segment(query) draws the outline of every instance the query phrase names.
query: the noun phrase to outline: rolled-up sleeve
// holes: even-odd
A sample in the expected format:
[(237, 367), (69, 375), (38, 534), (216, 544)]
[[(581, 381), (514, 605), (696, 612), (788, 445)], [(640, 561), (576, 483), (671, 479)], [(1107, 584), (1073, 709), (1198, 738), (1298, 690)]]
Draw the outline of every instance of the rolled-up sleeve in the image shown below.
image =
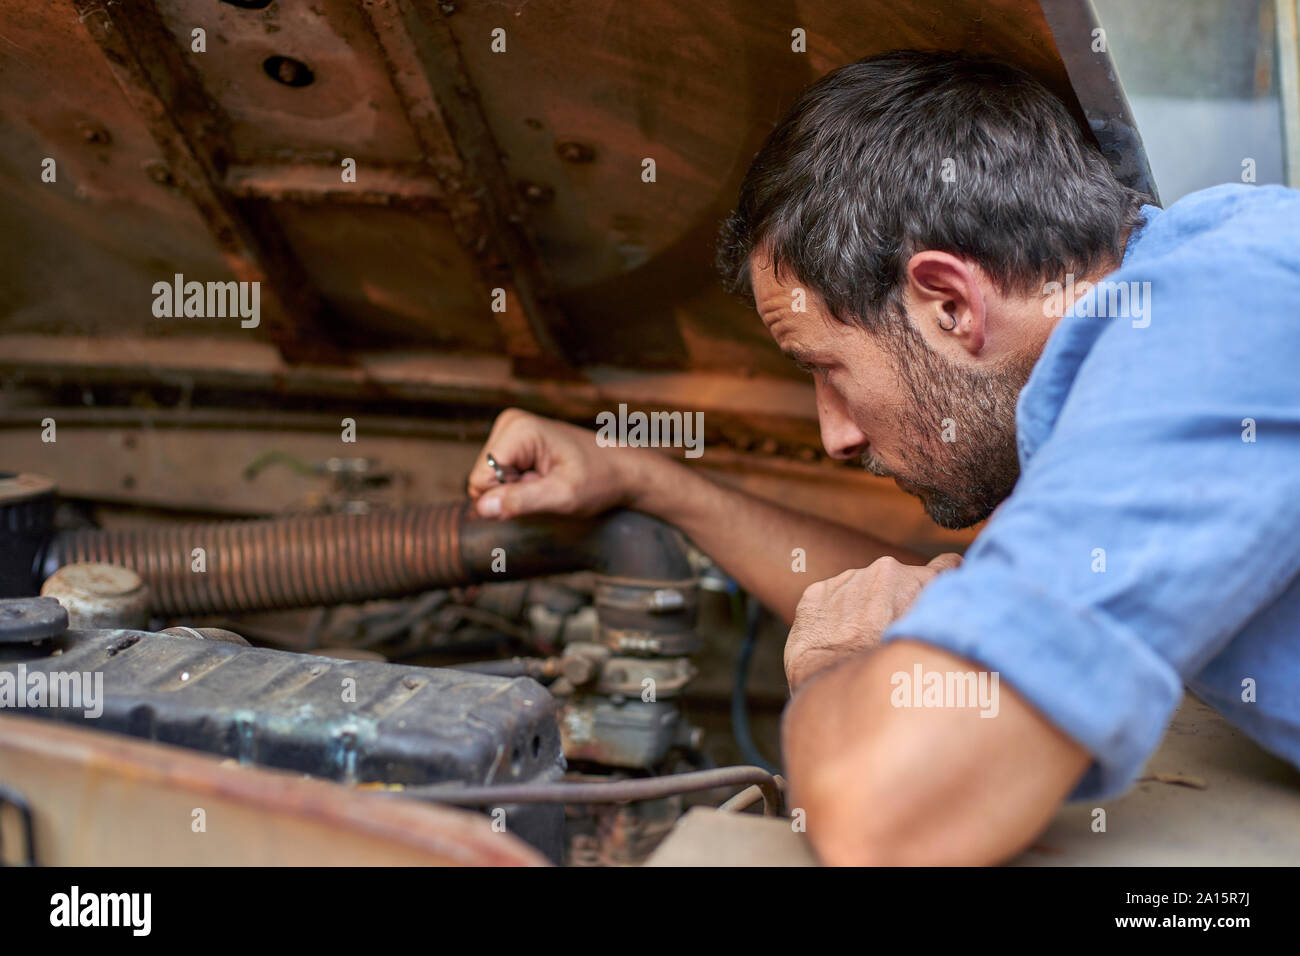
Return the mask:
[(1046, 415), (1040, 443), (1022, 464), (1020, 482), (967, 552), (963, 565), (936, 578), (883, 638), (923, 640), (989, 668), (1095, 758), (1074, 798), (1112, 796), (1130, 785), (1160, 741), (1188, 679), (1203, 669), (1249, 621), (1295, 581), (1300, 565), (1300, 266), (1260, 239), (1260, 248), (1231, 250), (1254, 271), (1231, 289), (1208, 278), (1224, 274), (1216, 255), (1176, 253), (1115, 274), (1115, 281), (1151, 281), (1152, 322), (1144, 328), (1124, 319), (1066, 317), (1074, 326), (1046, 353), (1023, 397), (1025, 416)]

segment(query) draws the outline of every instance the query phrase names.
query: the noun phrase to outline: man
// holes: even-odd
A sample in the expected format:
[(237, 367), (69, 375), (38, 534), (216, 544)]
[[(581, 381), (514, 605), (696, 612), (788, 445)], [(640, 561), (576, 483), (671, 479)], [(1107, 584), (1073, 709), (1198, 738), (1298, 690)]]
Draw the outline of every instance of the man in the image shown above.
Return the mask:
[[(480, 514), (591, 513), (620, 504), (672, 521), (762, 601), (793, 622), (785, 657), (793, 697), (783, 720), (784, 763), (816, 851), (826, 863), (979, 864), (1002, 861), (1028, 845), (1067, 797), (1099, 801), (1122, 792), (1142, 769), (1187, 686), (1267, 748), (1300, 764), (1300, 193), (1276, 187), (1218, 186), (1159, 211), (1122, 186), (1061, 105), (1037, 81), (1006, 65), (950, 54), (897, 52), (843, 67), (807, 90), (754, 159), (719, 257), (732, 286), (750, 294), (778, 346), (814, 376), (823, 443), (830, 454), (892, 478), (945, 527), (967, 527), (996, 512), (963, 559), (947, 554), (928, 563), (865, 535), (724, 489), (651, 451), (598, 448), (590, 432), (513, 411), (501, 415), (484, 450), (527, 473), (523, 482), (500, 488), (482, 459), (469, 478)], [(807, 551), (808, 576), (789, 571), (793, 547)], [(978, 686), (982, 707), (952, 695)]]

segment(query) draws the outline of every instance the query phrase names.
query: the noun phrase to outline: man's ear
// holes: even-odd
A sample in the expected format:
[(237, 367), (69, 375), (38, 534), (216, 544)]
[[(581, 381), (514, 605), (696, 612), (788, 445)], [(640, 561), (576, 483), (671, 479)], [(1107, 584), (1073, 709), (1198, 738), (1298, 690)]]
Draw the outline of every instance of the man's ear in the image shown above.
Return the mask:
[(949, 253), (926, 249), (911, 256), (906, 267), (908, 291), (912, 313), (929, 342), (943, 341), (943, 337), (952, 337), (973, 356), (984, 348), (985, 338), (986, 305), (975, 268), (960, 258)]

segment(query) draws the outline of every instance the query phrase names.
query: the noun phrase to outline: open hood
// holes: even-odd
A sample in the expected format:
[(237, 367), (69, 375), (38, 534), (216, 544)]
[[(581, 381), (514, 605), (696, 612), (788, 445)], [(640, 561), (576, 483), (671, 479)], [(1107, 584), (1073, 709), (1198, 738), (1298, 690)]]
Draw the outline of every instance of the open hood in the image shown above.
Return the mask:
[[(314, 0), (0, 0), (0, 244), (0, 364), (9, 424), (30, 425), (29, 409), (56, 405), (182, 409), (192, 420), (206, 408), (261, 407), (286, 415), (342, 404), (398, 418), (458, 420), (461, 437), (478, 437), (497, 410), (511, 404), (579, 422), (618, 406), (702, 409), (713, 444), (813, 463), (822, 457), (811, 388), (779, 353), (748, 306), (724, 293), (712, 263), (715, 236), (758, 145), (803, 87), (836, 66), (891, 48), (957, 48), (999, 55), (1038, 75), (1093, 132), (1124, 182), (1153, 193), (1145, 157), (1087, 0), (863, 0), (817, 3), (788, 0), (474, 0)], [(257, 326), (239, 316), (185, 317), (185, 283), (260, 282)]]

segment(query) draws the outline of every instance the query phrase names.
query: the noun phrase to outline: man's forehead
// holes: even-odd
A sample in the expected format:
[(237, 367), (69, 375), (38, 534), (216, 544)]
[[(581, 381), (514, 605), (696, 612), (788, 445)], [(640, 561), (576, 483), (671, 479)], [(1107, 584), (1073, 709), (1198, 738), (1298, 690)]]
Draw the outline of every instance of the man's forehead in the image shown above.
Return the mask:
[(760, 251), (756, 251), (750, 255), (749, 266), (750, 284), (757, 302), (778, 295), (790, 296), (795, 284), (787, 284), (774, 270), (770, 256)]
[(809, 340), (819, 338), (819, 332), (826, 323), (822, 302), (815, 292), (803, 286), (794, 277), (778, 276), (771, 266), (769, 257), (756, 252), (751, 257), (750, 281), (756, 307), (769, 332), (786, 355), (798, 361), (804, 360), (812, 344)]
[(809, 299), (813, 297), (793, 279), (787, 280), (777, 275), (773, 269), (768, 258), (755, 253), (751, 258), (750, 280), (756, 306), (765, 323), (772, 331), (775, 324), (789, 321), (793, 315), (804, 313), (810, 304)]

